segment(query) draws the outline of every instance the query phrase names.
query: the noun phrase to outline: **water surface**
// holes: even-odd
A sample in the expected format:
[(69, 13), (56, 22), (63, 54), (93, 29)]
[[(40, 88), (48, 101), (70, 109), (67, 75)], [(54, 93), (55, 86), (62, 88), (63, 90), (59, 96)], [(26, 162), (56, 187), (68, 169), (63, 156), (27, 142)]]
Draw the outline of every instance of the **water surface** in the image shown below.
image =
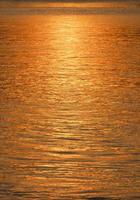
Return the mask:
[(67, 9), (55, 6), (48, 15), (48, 8), (41, 10), (30, 8), (30, 13), (28, 6), (5, 9), (1, 7), (0, 16), (0, 199), (5, 200), (44, 200), (99, 199), (119, 199), (126, 200), (139, 199), (140, 174), (139, 161), (139, 113), (140, 85), (139, 78), (140, 56), (140, 17), (139, 12), (129, 11), (124, 13), (119, 10), (104, 13), (98, 8), (93, 8), (96, 12), (90, 11), (77, 3), (78, 10), (73, 13)]

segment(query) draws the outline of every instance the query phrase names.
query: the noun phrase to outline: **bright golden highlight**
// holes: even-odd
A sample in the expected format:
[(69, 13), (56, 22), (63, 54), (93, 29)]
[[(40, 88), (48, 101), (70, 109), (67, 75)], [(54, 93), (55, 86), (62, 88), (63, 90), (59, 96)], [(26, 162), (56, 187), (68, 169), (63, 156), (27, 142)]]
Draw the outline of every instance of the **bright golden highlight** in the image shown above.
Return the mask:
[(139, 29), (139, 15), (128, 12), (122, 13), (118, 10), (112, 11), (111, 2), (107, 13), (106, 8), (102, 3), (103, 10), (98, 10), (101, 4), (76, 4), (71, 3), (67, 4), (50, 3), (45, 7), (46, 3), (39, 3), (23, 3), (14, 8), (7, 10), (0, 9), (0, 135), (0, 199), (5, 200), (29, 200), (84, 200), (91, 199), (95, 200), (134, 199), (139, 195), (139, 167), (138, 162), (139, 139), (138, 135), (139, 123), (138, 103), (140, 98), (139, 87), (139, 54), (140, 50)]

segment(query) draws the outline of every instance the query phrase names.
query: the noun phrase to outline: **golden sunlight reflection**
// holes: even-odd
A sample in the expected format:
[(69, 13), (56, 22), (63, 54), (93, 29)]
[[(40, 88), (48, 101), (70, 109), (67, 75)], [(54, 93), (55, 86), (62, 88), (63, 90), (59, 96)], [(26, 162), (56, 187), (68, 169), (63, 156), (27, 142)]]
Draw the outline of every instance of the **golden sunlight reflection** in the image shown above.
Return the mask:
[[(5, 177), (0, 179), (6, 184), (8, 180), (7, 190), (12, 190), (14, 197), (19, 194), (25, 199), (29, 198), (42, 200), (47, 199), (70, 199), (85, 199), (98, 196), (111, 197), (115, 196), (119, 197), (136, 194), (137, 195), (139, 191), (137, 177), (138, 167), (135, 163), (138, 146), (138, 140), (133, 140), (137, 135), (136, 127), (138, 123), (138, 119), (134, 102), (139, 98), (137, 84), (138, 79), (136, 63), (139, 59), (137, 51), (139, 47), (138, 26), (133, 29), (127, 17), (123, 17), (119, 23), (121, 16), (114, 17), (112, 22), (112, 16), (82, 16), (66, 15), (28, 16), (24, 15), (19, 17), (13, 16), (0, 19), (0, 27), (5, 34), (0, 51), (1, 58), (8, 54), (10, 58), (9, 60), (3, 59), (0, 78), (4, 81), (0, 99), (1, 102), (5, 99), (6, 104), (2, 105), (1, 112), (3, 123), (4, 137), (8, 139), (0, 143), (3, 148), (2, 169), (5, 171)], [(135, 51), (135, 57), (128, 58), (129, 53)], [(10, 32), (7, 32), (6, 23), (11, 27)], [(9, 180), (9, 172), (13, 172)], [(133, 71), (133, 75), (130, 76), (131, 71)], [(127, 94), (131, 95), (130, 99)]]

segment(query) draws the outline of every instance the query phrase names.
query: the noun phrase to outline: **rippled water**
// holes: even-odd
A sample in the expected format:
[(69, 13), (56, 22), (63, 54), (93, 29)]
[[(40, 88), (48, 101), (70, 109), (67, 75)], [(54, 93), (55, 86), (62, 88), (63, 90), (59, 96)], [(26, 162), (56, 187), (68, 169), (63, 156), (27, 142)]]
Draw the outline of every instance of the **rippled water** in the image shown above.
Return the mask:
[(0, 200), (44, 200), (99, 199), (139, 199), (140, 174), (139, 159), (139, 112), (140, 84), (139, 80), (140, 54), (140, 13), (121, 13), (118, 7), (118, 14), (110, 12), (105, 15), (97, 9), (98, 15), (92, 13), (83, 8), (76, 15), (76, 10), (68, 16), (68, 10), (57, 8), (57, 13), (52, 10), (50, 15), (45, 12), (30, 10), (30, 16), (27, 8), (14, 8), (0, 11)]

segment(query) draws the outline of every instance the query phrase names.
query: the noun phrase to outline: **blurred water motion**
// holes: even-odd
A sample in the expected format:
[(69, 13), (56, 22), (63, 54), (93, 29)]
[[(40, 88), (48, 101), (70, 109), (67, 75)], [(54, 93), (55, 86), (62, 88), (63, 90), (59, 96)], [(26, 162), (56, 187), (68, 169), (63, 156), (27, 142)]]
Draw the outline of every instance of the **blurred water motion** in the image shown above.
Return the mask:
[(140, 26), (139, 15), (86, 15), (67, 15), (64, 11), (63, 15), (0, 15), (0, 22), (0, 196), (1, 200), (54, 199), (60, 200), (77, 199), (138, 199), (139, 195), (139, 125), (139, 103), (140, 93), (139, 89), (140, 41)]

